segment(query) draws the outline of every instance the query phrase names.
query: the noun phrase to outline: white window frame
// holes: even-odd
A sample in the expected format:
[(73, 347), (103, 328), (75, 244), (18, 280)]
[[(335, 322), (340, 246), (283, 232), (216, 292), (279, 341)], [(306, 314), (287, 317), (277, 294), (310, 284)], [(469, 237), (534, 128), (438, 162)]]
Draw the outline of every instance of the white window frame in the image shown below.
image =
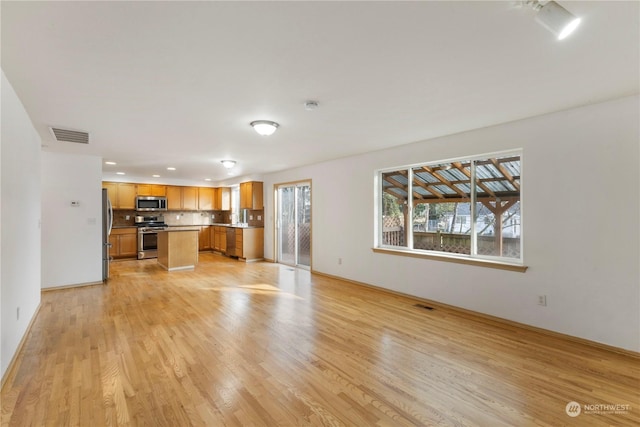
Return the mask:
[[(524, 195), (524, 173), (523, 150), (520, 148), (511, 150), (468, 156), (464, 156), (448, 159), (417, 163), (381, 169), (375, 171), (374, 185), (375, 189), (375, 215), (374, 222), (376, 229), (374, 235), (374, 252), (385, 253), (432, 259), (484, 266), (524, 272), (527, 268), (524, 264)], [(437, 165), (462, 161), (471, 161), (470, 194), (470, 217), (471, 223), (470, 238), (471, 246), (469, 255), (422, 249), (414, 249), (413, 234), (414, 234), (412, 193), (413, 185), (413, 170), (417, 167)], [(520, 258), (513, 258), (478, 254), (477, 250), (476, 217), (476, 172), (475, 161), (507, 156), (520, 156), (520, 177), (519, 181), (520, 207)], [(405, 246), (383, 245), (383, 191), (384, 185), (383, 174), (395, 171), (407, 171), (407, 205), (408, 212), (407, 216), (409, 223), (404, 226), (409, 229), (406, 233)]]

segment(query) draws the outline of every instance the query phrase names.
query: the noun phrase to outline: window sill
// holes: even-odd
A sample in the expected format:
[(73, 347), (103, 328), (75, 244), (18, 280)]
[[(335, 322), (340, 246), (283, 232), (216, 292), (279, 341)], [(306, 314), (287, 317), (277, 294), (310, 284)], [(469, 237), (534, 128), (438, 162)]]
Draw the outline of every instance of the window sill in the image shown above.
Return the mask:
[(443, 255), (417, 252), (408, 250), (384, 248), (372, 248), (373, 252), (377, 253), (381, 253), (425, 259), (469, 265), (518, 272), (524, 273), (528, 268), (527, 266), (480, 259), (470, 258), (452, 255)]

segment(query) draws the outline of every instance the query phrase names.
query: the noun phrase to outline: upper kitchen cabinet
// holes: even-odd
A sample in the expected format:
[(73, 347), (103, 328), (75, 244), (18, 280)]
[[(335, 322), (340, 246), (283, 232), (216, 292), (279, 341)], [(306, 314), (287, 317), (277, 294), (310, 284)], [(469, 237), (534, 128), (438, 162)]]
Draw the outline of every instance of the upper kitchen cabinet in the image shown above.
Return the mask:
[(103, 188), (107, 188), (110, 201), (114, 209), (135, 209), (135, 198), (137, 193), (136, 184), (128, 183), (103, 182)]
[(137, 184), (137, 196), (166, 196), (166, 185), (144, 184)]
[(182, 209), (182, 187), (172, 186), (167, 186), (166, 188), (167, 206), (168, 210), (178, 210)]
[(198, 210), (214, 210), (214, 205), (216, 189), (213, 188), (201, 187), (198, 190)]
[(259, 209), (263, 209), (263, 182), (252, 181), (248, 182), (240, 183), (240, 209), (251, 209), (255, 210)]
[(183, 208), (181, 209), (188, 210), (198, 210), (198, 187), (182, 187), (183, 191)]
[(166, 193), (168, 210), (192, 210), (194, 211), (198, 209), (198, 187), (166, 186)]
[(110, 198), (113, 207), (115, 208), (114, 204), (117, 202), (117, 189), (118, 183), (110, 182), (102, 182), (102, 188), (107, 189), (109, 200)]
[(221, 187), (216, 189), (216, 202), (214, 205), (214, 210), (231, 211), (231, 189), (228, 187)]

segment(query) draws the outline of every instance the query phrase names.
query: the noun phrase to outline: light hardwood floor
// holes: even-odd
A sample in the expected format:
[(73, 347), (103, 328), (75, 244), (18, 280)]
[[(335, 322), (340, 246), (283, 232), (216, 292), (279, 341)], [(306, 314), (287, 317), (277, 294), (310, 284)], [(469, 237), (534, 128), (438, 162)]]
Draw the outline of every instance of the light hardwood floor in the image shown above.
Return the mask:
[[(115, 262), (108, 285), (43, 292), (40, 310), (18, 359), (2, 390), (2, 426), (251, 426), (413, 426), (444, 425), (467, 426), (640, 426), (640, 363), (636, 358), (442, 308), (428, 310), (414, 306), (420, 301), (270, 263), (245, 264), (212, 254), (201, 254), (196, 271), (166, 272), (152, 260)], [(602, 406), (570, 418), (564, 410), (570, 401), (591, 405), (618, 404), (618, 414)]]

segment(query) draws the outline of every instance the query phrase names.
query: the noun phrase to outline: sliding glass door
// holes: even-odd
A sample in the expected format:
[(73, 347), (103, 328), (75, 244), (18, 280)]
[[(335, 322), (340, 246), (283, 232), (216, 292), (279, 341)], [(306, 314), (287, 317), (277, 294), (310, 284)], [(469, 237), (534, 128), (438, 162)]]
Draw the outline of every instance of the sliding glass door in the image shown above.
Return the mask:
[(296, 183), (278, 185), (276, 193), (277, 203), (277, 220), (276, 227), (277, 261), (281, 263), (310, 269), (311, 262), (311, 182), (298, 182)]

